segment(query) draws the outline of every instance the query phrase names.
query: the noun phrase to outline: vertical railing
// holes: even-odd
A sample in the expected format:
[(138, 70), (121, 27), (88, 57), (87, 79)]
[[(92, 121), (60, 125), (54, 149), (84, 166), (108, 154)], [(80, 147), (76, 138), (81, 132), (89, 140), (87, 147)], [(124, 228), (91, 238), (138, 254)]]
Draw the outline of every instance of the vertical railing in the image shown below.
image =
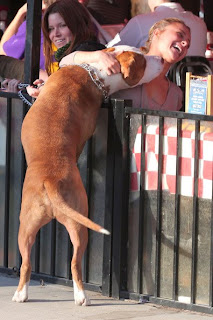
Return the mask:
[(181, 137), (182, 119), (177, 119), (177, 144), (176, 165), (176, 182), (175, 207), (175, 211), (174, 232), (174, 250), (173, 271), (173, 299), (174, 301), (178, 299), (178, 277), (179, 255), (180, 233), (180, 179), (178, 178), (180, 170), (180, 161), (182, 145), (181, 144)]
[(164, 119), (163, 117), (159, 117), (159, 137), (158, 156), (159, 154), (158, 161), (158, 172), (157, 193), (157, 211), (156, 232), (156, 256), (155, 261), (156, 265), (155, 272), (155, 296), (158, 297), (160, 296), (160, 276), (161, 254), (161, 233), (162, 227), (161, 229), (162, 223), (162, 179), (163, 157), (163, 147), (164, 139), (163, 141), (164, 131)]
[(129, 118), (125, 116), (124, 108), (132, 103), (129, 101), (119, 100), (117, 99), (112, 101), (113, 105), (115, 126), (114, 141), (114, 151), (115, 155), (114, 164), (114, 179), (113, 183), (114, 187), (114, 195), (113, 218), (112, 256), (117, 258), (112, 260), (112, 296), (119, 298), (120, 294), (121, 288), (126, 288), (127, 271), (126, 268), (126, 258), (128, 226), (127, 222), (128, 204), (128, 167), (128, 138)]
[(197, 272), (197, 260), (198, 238), (198, 187), (199, 165), (199, 160), (200, 140), (199, 142), (200, 134), (199, 136), (200, 130), (200, 121), (196, 119), (195, 124), (195, 140), (194, 161), (194, 185), (193, 206), (193, 212), (192, 233), (192, 264), (191, 285), (191, 303), (195, 305), (196, 295)]
[(144, 188), (145, 180), (145, 147), (146, 147), (145, 143), (146, 123), (146, 115), (142, 115), (141, 118), (142, 133), (141, 136), (141, 166), (140, 187), (140, 197), (139, 210), (138, 231), (138, 261), (137, 270), (138, 268), (137, 277), (137, 290), (141, 295), (142, 293), (142, 282), (143, 262), (143, 255), (144, 235), (144, 202), (144, 192), (145, 186)]
[(109, 236), (104, 236), (103, 251), (103, 263), (102, 286), (102, 293), (107, 296), (111, 296), (112, 288), (111, 286), (112, 282), (112, 244), (111, 246), (112, 240), (112, 229), (114, 197), (114, 182), (113, 184), (114, 176), (114, 166), (115, 156), (114, 152), (115, 148), (114, 144), (115, 134), (114, 136), (115, 128), (115, 124), (114, 117), (113, 108), (110, 104), (108, 112), (108, 134), (107, 153), (106, 170), (107, 174), (106, 175), (106, 184), (105, 207), (105, 212), (104, 227), (111, 232)]
[(6, 132), (6, 163), (5, 184), (5, 209), (4, 230), (4, 267), (8, 268), (8, 252), (9, 244), (8, 246), (9, 238), (9, 207), (10, 197), (9, 199), (10, 191), (10, 162), (11, 142), (11, 98), (7, 98), (7, 111)]

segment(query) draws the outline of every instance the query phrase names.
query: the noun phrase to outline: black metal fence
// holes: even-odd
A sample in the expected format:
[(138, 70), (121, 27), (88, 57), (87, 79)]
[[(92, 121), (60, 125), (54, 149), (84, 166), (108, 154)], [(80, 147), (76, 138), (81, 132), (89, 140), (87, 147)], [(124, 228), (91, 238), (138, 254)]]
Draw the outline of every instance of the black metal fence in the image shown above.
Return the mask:
[[(78, 164), (89, 199), (89, 216), (95, 221), (111, 231), (111, 236), (105, 236), (89, 231), (89, 243), (83, 262), (83, 274), (85, 287), (91, 290), (100, 291), (104, 295), (120, 298), (128, 298), (151, 301), (159, 304), (209, 313), (213, 313), (212, 271), (213, 231), (212, 179), (208, 180), (211, 197), (201, 197), (199, 193), (201, 164), (199, 159), (204, 148), (200, 141), (203, 130), (210, 134), (209, 148), (211, 144), (211, 132), (213, 132), (213, 117), (175, 112), (152, 111), (132, 108), (131, 101), (113, 100), (101, 109), (95, 134), (85, 147)], [(27, 110), (16, 94), (0, 92), (0, 198), (0, 272), (16, 273), (20, 266), (20, 257), (17, 244), (18, 220), (21, 198), (21, 192), (25, 169), (25, 161), (21, 146), (20, 135), (22, 120)], [(70, 261), (72, 254), (72, 248), (66, 230), (55, 221), (42, 228), (37, 237), (32, 255), (33, 269), (33, 278), (71, 285)], [(181, 193), (183, 183), (180, 176), (183, 148), (182, 133), (185, 128), (189, 128), (194, 134), (193, 156), (191, 160), (193, 175), (192, 196), (187, 196)], [(176, 162), (175, 167), (175, 192), (164, 189), (165, 154), (165, 131), (167, 127), (172, 127), (175, 134), (174, 146)], [(157, 177), (154, 188), (147, 188), (147, 167), (149, 163), (146, 152), (149, 147), (147, 137), (151, 126), (158, 128), (155, 138), (157, 158)], [(141, 156), (138, 171), (138, 189), (132, 189), (132, 162), (134, 158), (133, 151), (139, 127), (141, 127), (139, 145)], [(210, 159), (208, 169), (213, 177), (212, 159)], [(209, 149), (207, 153), (211, 155), (213, 151)], [(155, 181), (152, 176), (150, 182)]]

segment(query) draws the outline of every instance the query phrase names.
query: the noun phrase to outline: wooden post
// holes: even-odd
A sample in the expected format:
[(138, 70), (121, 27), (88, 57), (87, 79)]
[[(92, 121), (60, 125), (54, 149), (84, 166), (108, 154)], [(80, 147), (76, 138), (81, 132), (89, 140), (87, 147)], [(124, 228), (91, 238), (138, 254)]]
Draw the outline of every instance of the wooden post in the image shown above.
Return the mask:
[(207, 95), (207, 115), (213, 115), (213, 77), (212, 75), (208, 75), (207, 80), (208, 84)]
[(189, 102), (189, 96), (190, 84), (190, 80), (192, 73), (190, 72), (186, 72), (186, 77), (185, 92), (185, 112), (188, 112)]

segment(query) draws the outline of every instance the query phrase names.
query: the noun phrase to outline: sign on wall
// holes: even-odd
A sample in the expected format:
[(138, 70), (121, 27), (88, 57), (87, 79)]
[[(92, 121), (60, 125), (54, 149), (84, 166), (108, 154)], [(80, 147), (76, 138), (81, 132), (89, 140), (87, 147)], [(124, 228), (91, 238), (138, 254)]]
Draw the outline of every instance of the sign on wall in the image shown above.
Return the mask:
[(206, 115), (213, 115), (213, 102), (212, 98), (213, 94), (213, 82), (212, 75), (209, 75), (206, 77), (192, 75), (192, 73), (188, 72), (186, 74), (186, 82), (185, 111), (191, 113)]

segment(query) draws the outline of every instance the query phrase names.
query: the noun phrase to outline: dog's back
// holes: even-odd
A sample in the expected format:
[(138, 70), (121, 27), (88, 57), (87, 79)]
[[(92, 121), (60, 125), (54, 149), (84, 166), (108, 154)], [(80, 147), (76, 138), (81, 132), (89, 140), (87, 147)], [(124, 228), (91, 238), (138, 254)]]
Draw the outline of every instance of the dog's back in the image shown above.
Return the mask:
[(36, 161), (41, 160), (50, 165), (64, 154), (71, 160), (76, 161), (85, 143), (93, 133), (95, 128), (98, 113), (102, 100), (102, 94), (93, 83), (88, 74), (83, 68), (76, 66), (69, 66), (61, 69), (57, 72), (51, 75), (42, 90), (39, 96), (29, 111), (24, 120), (22, 128), (22, 141), (28, 165), (36, 159)]

